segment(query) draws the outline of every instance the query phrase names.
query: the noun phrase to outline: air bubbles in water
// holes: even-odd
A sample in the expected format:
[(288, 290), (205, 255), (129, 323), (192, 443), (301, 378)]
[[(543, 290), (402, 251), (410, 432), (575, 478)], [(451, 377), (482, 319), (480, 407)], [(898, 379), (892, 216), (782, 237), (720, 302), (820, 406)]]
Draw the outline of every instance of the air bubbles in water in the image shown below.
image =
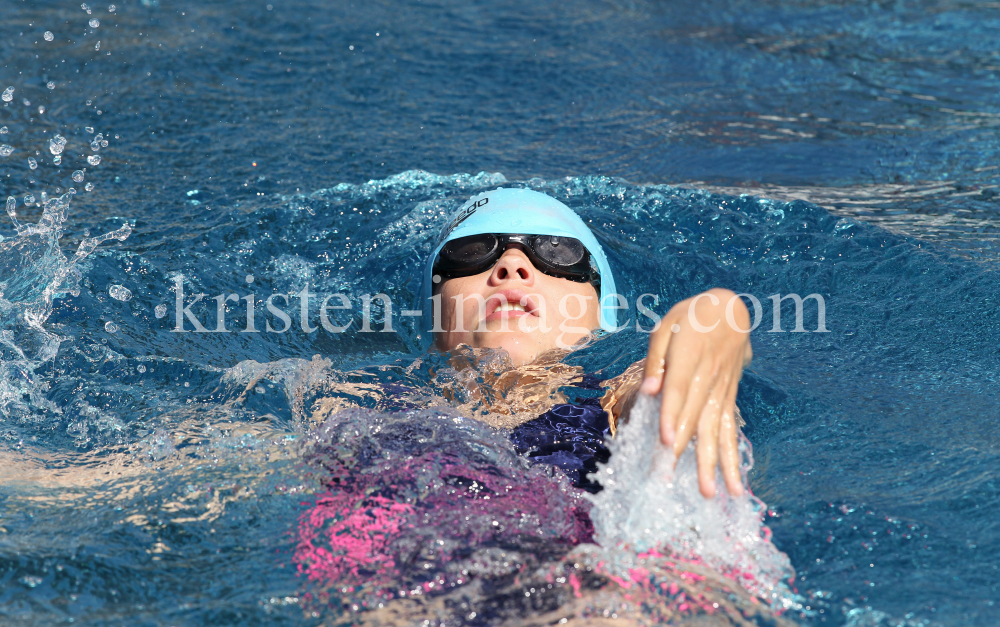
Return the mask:
[(56, 165), (61, 165), (62, 161), (62, 159), (61, 155), (56, 155), (53, 159), (53, 163)]
[(36, 199), (35, 198), (32, 194), (26, 194), (23, 199), (25, 205), (30, 205), (34, 203)]
[[(85, 131), (90, 134), (93, 134), (95, 129), (92, 127), (85, 127)], [(88, 103), (89, 105), (89, 100)]]
[(145, 365), (141, 364), (137, 366), (137, 370), (140, 374), (145, 373), (147, 369)]
[(67, 139), (62, 136), (57, 134), (49, 140), (49, 148), (50, 152), (54, 155), (58, 155), (62, 154), (67, 143)]
[(115, 284), (109, 287), (109, 295), (113, 298), (122, 302), (126, 302), (132, 298), (132, 294), (130, 290), (121, 285)]
[(9, 130), (7, 126), (3, 126), (1, 127), (0, 128), (0, 134), (6, 134), (10, 131)]
[(101, 147), (100, 142), (96, 139), (90, 143), (90, 146), (91, 150), (95, 151), (99, 151)]
[(98, 155), (91, 155), (87, 157), (87, 159), (88, 163), (93, 166), (97, 166), (101, 161), (101, 157)]
[(155, 307), (154, 312), (155, 318), (159, 319), (163, 318), (167, 312), (167, 304), (160, 304)]
[(94, 184), (90, 182), (87, 182), (84, 187), (85, 191), (92, 191), (94, 188)]
[[(95, 51), (99, 51), (101, 43), (100, 40), (96, 43), (95, 47)], [(92, 22), (96, 22), (98, 20), (92, 20)]]
[(29, 169), (34, 170), (38, 167), (37, 161), (33, 158), (29, 157), (28, 160)]
[(111, 13), (115, 13), (117, 7), (113, 4), (111, 4), (110, 6), (109, 4), (108, 11)]
[(98, 28), (100, 25), (100, 21), (96, 18), (91, 18), (88, 23), (91, 28)]
[(83, 182), (85, 177), (85, 172), (82, 170), (77, 170), (72, 173), (72, 180), (78, 183)]
[(43, 36), (46, 41), (53, 41), (54, 39), (54, 34), (50, 31), (45, 31), (44, 35)]
[(0, 157), (4, 157), (9, 156), (13, 152), (14, 148), (7, 144), (2, 144), (0, 147)]
[(118, 325), (111, 321), (107, 321), (104, 327), (106, 332), (111, 333), (116, 333), (119, 329)]
[(49, 81), (46, 85), (49, 90), (54, 90), (56, 86), (55, 82), (53, 81)]
[[(40, 115), (45, 113), (46, 109), (44, 106), (39, 106), (38, 108), (38, 112)], [(26, 105), (29, 104), (27, 100), (25, 101)]]
[(15, 88), (11, 86), (5, 89), (0, 97), (4, 102), (11, 102), (13, 99), (13, 95)]
[(81, 5), (81, 9), (85, 11), (89, 14), (91, 14), (91, 9), (88, 4), (84, 3), (82, 4)]

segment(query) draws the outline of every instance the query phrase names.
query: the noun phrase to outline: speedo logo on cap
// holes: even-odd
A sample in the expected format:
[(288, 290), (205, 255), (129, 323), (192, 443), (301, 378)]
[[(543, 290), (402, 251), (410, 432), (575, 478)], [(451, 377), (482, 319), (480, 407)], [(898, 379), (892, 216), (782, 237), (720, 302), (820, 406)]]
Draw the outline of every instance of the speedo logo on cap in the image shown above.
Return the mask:
[(490, 198), (486, 197), (474, 202), (472, 202), (464, 208), (460, 212), (448, 227), (447, 232), (451, 232), (459, 225), (473, 214), (478, 208), (488, 204)]

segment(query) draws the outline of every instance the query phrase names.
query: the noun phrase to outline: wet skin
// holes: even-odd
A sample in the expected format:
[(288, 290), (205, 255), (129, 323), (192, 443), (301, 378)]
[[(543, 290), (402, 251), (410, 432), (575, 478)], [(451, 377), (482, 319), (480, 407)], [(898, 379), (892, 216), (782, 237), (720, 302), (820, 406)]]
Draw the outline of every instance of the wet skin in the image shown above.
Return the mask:
[[(739, 331), (750, 327), (749, 310), (732, 291), (715, 288), (674, 305), (651, 334), (641, 382), (636, 379), (619, 381), (605, 398), (605, 407), (616, 416), (626, 415), (640, 392), (654, 396), (662, 391), (660, 439), (679, 456), (695, 434), (700, 489), (705, 498), (716, 495), (715, 468), (720, 466), (728, 490), (734, 497), (742, 494), (738, 462), (735, 398), (742, 371), (753, 356), (748, 333)], [(550, 276), (538, 271), (520, 249), (511, 245), (491, 269), (478, 275), (448, 279), (439, 285), (442, 331), (435, 335), (435, 348), (447, 352), (463, 344), (475, 348), (504, 348), (515, 365), (527, 364), (549, 349), (569, 349), (599, 326), (598, 295), (593, 285)]]

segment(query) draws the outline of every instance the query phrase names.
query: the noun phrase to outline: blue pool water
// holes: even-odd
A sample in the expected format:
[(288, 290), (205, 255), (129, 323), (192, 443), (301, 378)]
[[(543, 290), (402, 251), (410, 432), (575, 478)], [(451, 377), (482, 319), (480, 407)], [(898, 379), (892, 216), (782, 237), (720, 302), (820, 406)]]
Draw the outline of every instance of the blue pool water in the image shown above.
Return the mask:
[[(598, 615), (625, 602), (594, 569), (577, 581), (588, 593), (577, 599), (565, 575), (548, 602), (519, 601), (550, 573), (586, 562), (587, 530), (575, 513), (591, 505), (557, 478), (523, 464), (492, 430), (451, 420), (486, 411), (461, 391), (467, 383), (502, 397), (504, 389), (484, 375), (470, 383), (441, 356), (423, 355), (421, 332), (394, 310), (395, 333), (360, 333), (359, 305), (337, 320), (356, 324), (343, 334), (301, 332), (293, 298), (289, 332), (246, 334), (245, 302), (228, 304), (228, 333), (173, 333), (177, 276), (188, 294), (207, 294), (191, 311), (212, 327), (218, 294), (326, 293), (385, 294), (408, 308), (418, 292), (417, 268), (446, 216), (472, 194), (501, 184), (532, 187), (568, 202), (594, 227), (631, 302), (643, 292), (660, 296), (656, 311), (701, 290), (719, 285), (760, 298), (764, 321), (752, 334), (755, 356), (738, 397), (756, 460), (748, 483), (768, 508), (765, 522), (796, 573), (794, 607), (779, 616), (707, 580), (692, 589), (721, 601), (731, 624), (888, 625), (1000, 625), (1000, 504), (998, 420), (1000, 205), (1000, 11), (987, 2), (502, 2), (132, 1), (106, 3), (0, 0), (0, 89), (15, 88), (1, 107), (0, 198), (14, 197), (16, 217), (0, 234), (0, 623), (16, 625), (442, 624), (541, 624), (587, 607)], [(451, 488), (498, 494), (509, 481), (513, 509), (475, 509), (467, 526), (431, 516), (391, 543), (365, 546), (397, 557), (362, 571), (310, 569), (309, 515), (324, 522), (361, 485), (383, 524), (443, 505)], [(576, 351), (567, 362), (599, 376), (617, 375), (644, 353), (645, 334), (632, 328)], [(790, 333), (793, 307), (784, 304), (785, 333), (771, 333), (771, 294), (822, 294), (829, 333)], [(371, 581), (419, 585), (423, 561), (452, 591), (387, 599), (383, 614), (351, 607), (380, 598)], [(413, 495), (371, 474), (397, 450), (424, 465), (386, 467)], [(629, 610), (646, 621), (688, 620), (677, 606)], [(442, 461), (436, 452), (465, 439), (483, 445)], [(354, 448), (345, 435), (367, 424), (386, 425)], [(490, 528), (518, 506), (539, 514), (521, 527), (516, 517)], [(804, 327), (816, 329), (816, 311), (807, 306)]]

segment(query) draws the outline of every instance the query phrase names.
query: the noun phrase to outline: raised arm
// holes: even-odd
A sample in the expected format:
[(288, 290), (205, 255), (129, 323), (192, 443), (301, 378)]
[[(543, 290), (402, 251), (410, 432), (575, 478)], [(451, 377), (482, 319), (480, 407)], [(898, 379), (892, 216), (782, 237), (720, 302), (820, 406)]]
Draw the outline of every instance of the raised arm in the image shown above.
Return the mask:
[[(700, 491), (706, 498), (716, 495), (715, 468), (720, 465), (730, 495), (737, 496), (742, 493), (737, 442), (737, 418), (735, 399), (742, 372), (753, 356), (747, 330), (750, 326), (749, 311), (735, 293), (724, 289), (713, 289), (676, 304), (658, 324), (651, 335), (647, 357), (644, 364), (639, 362), (613, 381), (602, 403), (613, 415), (613, 423), (627, 415), (638, 393), (655, 395), (664, 390), (660, 412), (660, 439), (679, 456), (695, 434)], [(637, 373), (641, 364), (643, 373), (641, 383)]]

